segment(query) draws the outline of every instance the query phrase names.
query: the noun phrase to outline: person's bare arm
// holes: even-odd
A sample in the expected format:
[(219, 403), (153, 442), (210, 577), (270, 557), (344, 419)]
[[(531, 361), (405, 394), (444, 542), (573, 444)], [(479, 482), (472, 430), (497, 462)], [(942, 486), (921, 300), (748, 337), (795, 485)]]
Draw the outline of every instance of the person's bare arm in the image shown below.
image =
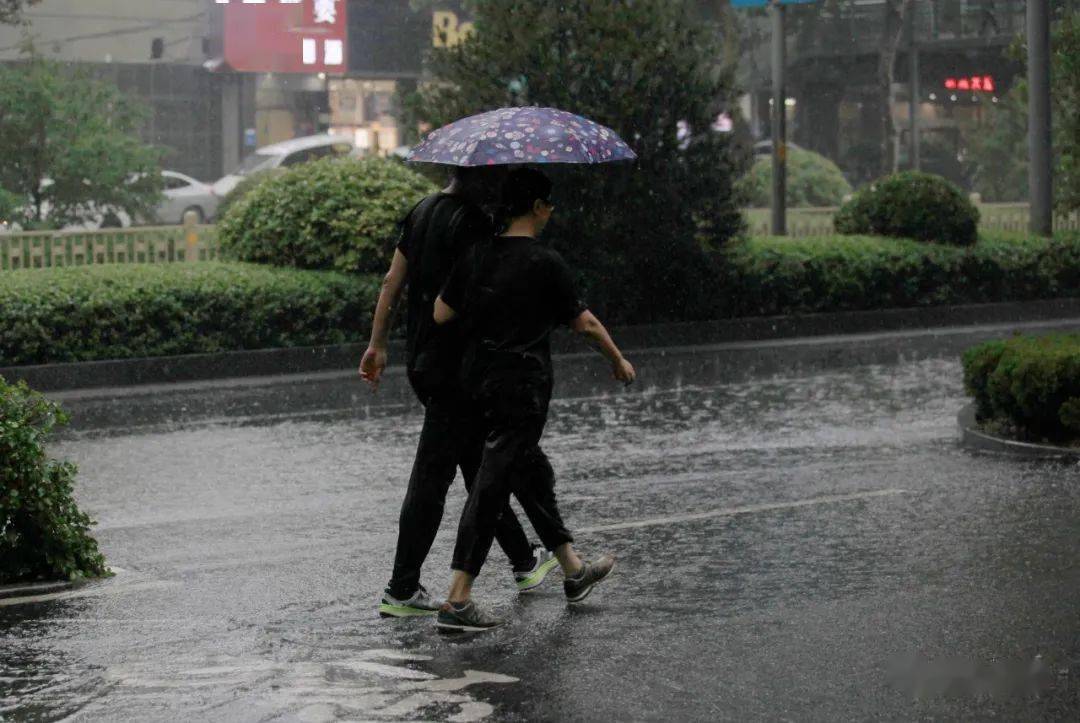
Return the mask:
[(595, 316), (591, 311), (585, 310), (570, 323), (570, 328), (577, 333), (582, 335), (607, 358), (611, 365), (614, 378), (628, 385), (636, 379), (636, 373), (630, 362), (624, 358), (621, 352), (602, 323)]
[(387, 363), (387, 344), (392, 320), (406, 284), (407, 258), (398, 249), (394, 255), (390, 268), (383, 280), (374, 315), (369, 345), (363, 356), (359, 369), (360, 377), (376, 390)]
[(451, 321), (457, 317), (457, 312), (447, 304), (440, 295), (435, 301), (433, 314), (436, 324), (442, 325)]

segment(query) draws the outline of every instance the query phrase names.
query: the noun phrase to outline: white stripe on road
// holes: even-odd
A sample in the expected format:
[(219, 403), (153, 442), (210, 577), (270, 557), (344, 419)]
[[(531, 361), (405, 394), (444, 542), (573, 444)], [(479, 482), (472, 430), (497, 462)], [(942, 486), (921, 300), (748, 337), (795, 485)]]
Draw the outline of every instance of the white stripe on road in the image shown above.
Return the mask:
[(587, 533), (620, 530), (681, 523), (691, 521), (784, 509), (803, 507), (823, 504), (904, 494), (906, 490), (894, 488), (842, 495), (833, 495), (786, 502), (770, 503), (719, 509), (689, 514), (661, 517), (581, 528), (576, 532)]

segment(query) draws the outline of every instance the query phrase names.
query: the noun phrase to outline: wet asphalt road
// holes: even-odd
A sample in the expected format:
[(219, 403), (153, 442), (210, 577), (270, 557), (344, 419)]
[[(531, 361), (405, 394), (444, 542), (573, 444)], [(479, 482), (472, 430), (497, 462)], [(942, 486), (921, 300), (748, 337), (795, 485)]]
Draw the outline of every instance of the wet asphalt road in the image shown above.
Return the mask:
[[(519, 598), (496, 551), (479, 582), (477, 597), (511, 619), (509, 626), (479, 637), (445, 638), (427, 621), (382, 621), (374, 608), (390, 566), (397, 514), (420, 420), (415, 409), (363, 419), (338, 414), (305, 420), (225, 423), (65, 439), (55, 451), (80, 463), (79, 499), (100, 521), (98, 536), (118, 576), (54, 600), (0, 607), (0, 718), (14, 720), (210, 720), (215, 721), (470, 720), (1076, 720), (1080, 706), (1080, 467), (978, 455), (956, 446), (955, 415), (964, 402), (955, 360), (933, 359), (721, 383), (705, 372), (667, 389), (648, 385), (623, 394), (608, 386), (555, 403), (544, 445), (558, 472), (563, 513), (586, 553), (613, 552), (619, 561), (615, 574), (580, 608), (567, 609), (557, 577), (534, 595)], [(444, 590), (454, 526), (464, 495), (457, 484), (424, 577), (431, 590)]]

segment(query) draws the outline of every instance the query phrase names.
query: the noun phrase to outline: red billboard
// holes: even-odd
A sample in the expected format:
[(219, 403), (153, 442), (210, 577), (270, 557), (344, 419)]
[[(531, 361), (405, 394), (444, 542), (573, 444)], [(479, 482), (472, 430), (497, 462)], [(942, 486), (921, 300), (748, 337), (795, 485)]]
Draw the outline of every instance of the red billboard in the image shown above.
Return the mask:
[(242, 72), (312, 73), (344, 73), (346, 69), (347, 35), (347, 0), (215, 0), (224, 10), (224, 60), (231, 69)]

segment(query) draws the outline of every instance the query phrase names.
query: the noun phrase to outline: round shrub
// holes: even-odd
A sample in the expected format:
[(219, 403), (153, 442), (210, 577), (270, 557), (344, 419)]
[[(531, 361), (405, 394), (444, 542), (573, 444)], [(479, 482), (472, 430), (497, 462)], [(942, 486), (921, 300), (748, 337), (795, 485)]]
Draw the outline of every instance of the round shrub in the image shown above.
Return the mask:
[[(788, 207), (806, 207), (839, 206), (846, 196), (852, 193), (852, 188), (838, 166), (827, 158), (813, 151), (789, 148), (787, 159), (787, 181), (786, 198)], [(771, 202), (772, 166), (771, 157), (765, 156), (757, 159), (746, 175), (738, 182), (737, 187), (751, 207), (769, 207)]]
[(1019, 336), (1004, 340), (984, 343), (967, 350), (963, 356), (965, 389), (975, 400), (977, 418), (998, 428), (1014, 430), (1022, 439), (1060, 443), (1080, 440), (1080, 334), (1052, 334), (1038, 337)]
[(393, 252), (398, 222), (420, 198), (436, 190), (435, 186), (415, 172), (394, 162), (378, 158), (359, 159), (326, 159), (294, 167), (257, 185), (222, 217), (218, 225), (218, 234), (223, 252), (235, 259), (273, 265), (352, 272), (372, 272), (384, 270)]
[(77, 468), (72, 463), (49, 459), (45, 447), (50, 435), (56, 427), (67, 423), (67, 417), (58, 406), (28, 388), (24, 382), (12, 386), (0, 376), (0, 584), (42, 580), (73, 579), (104, 576), (109, 573), (96, 541), (89, 533), (94, 521), (78, 509), (72, 491)]
[(0, 272), (0, 366), (146, 357), (256, 349), (340, 344), (360, 341), (366, 334), (379, 286), (378, 277), (269, 267), (250, 264), (203, 262), (192, 264), (123, 264), (8, 271)]
[(867, 234), (916, 239), (923, 241), (957, 245), (970, 245), (976, 243), (979, 211), (957, 187), (939, 176), (917, 172), (903, 172), (880, 179), (868, 187), (861, 190), (839, 210), (834, 220), (837, 231), (843, 234)]

